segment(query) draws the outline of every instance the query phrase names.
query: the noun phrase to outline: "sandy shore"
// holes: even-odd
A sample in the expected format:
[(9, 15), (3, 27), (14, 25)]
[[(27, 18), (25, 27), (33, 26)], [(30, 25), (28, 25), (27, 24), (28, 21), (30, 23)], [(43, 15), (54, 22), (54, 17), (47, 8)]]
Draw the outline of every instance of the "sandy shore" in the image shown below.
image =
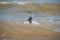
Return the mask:
[[(41, 26), (34, 26), (30, 24), (31, 25), (27, 25), (23, 24), (24, 25), (19, 24), (9, 21), (0, 21), (0, 25), (1, 23), (0, 28), (0, 33), (1, 31), (0, 36), (0, 40), (60, 40), (60, 32), (54, 31), (53, 30), (57, 27), (54, 27), (54, 25)], [(15, 22), (20, 22), (21, 24), (21, 21), (17, 21)]]

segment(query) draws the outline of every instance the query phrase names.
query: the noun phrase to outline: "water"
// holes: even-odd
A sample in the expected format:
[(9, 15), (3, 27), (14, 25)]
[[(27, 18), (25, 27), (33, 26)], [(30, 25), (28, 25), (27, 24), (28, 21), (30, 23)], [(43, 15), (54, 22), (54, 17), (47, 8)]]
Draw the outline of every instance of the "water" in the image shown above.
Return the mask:
[[(33, 20), (38, 21), (38, 22), (43, 20), (47, 20), (48, 22), (58, 22), (56, 23), (60, 22), (60, 16), (56, 15), (49, 14), (48, 16), (47, 14), (40, 12), (41, 13), (37, 12), (32, 12), (31, 10), (31, 13), (28, 13), (28, 9), (18, 7), (14, 6), (10, 6), (12, 7), (3, 8), (5, 9), (1, 8), (0, 9), (0, 20), (27, 20), (30, 16), (30, 14), (34, 15)], [(55, 20), (56, 21), (54, 21), (54, 20)]]
[[(31, 11), (31, 14), (34, 15), (33, 19), (33, 23), (35, 22), (34, 26), (33, 24), (26, 24), (23, 23), (27, 21), (28, 23), (27, 19), (30, 17), (30, 13), (27, 12), (29, 9), (19, 7), (15, 5), (15, 6), (1, 7), (0, 8), (0, 27), (1, 29), (0, 30), (3, 30), (1, 31), (0, 32), (1, 32), (0, 35), (0, 39), (3, 40), (60, 40), (60, 16), (56, 15), (48, 14), (46, 14), (42, 12)], [(39, 25), (36, 25), (36, 23), (39, 23)], [(7, 34), (4, 34), (5, 33)]]
[(42, 3), (47, 2), (54, 3), (52, 2), (56, 3), (60, 2), (60, 0), (32, 0), (34, 1), (30, 0), (0, 0), (1, 1), (5, 2), (3, 1), (7, 2), (5, 1), (10, 2), (22, 2), (20, 1), (27, 2), (25, 1), (29, 2), (33, 2)]

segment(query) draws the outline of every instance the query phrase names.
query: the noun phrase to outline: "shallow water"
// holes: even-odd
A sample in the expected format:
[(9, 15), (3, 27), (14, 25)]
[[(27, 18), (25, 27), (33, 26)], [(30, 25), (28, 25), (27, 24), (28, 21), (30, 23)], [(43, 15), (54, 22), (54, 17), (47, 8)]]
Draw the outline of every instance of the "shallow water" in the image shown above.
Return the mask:
[(45, 14), (42, 12), (34, 12), (30, 11), (33, 12), (31, 14), (34, 15), (33, 20), (35, 22), (39, 23), (39, 25), (33, 24), (35, 25), (31, 24), (26, 25), (28, 24), (24, 24), (24, 22), (26, 22), (29, 17), (30, 17), (30, 13), (26, 12), (29, 10), (25, 8), (21, 8), (16, 6), (10, 6), (6, 8), (0, 8), (0, 33), (1, 31), (0, 35), (0, 39), (3, 40), (60, 40), (60, 16), (56, 15), (48, 14), (50, 15)]
[(0, 6), (0, 20), (7, 20), (11, 21), (16, 20), (20, 20), (27, 21), (30, 16), (30, 15), (34, 15), (33, 20), (34, 21), (39, 22), (41, 24), (57, 24), (55, 25), (60, 24), (60, 16), (59, 15), (55, 15), (48, 13), (50, 14), (42, 13), (44, 12), (39, 12), (31, 11), (31, 13), (28, 13), (28, 9), (24, 8), (22, 8), (18, 6), (14, 5), (16, 6), (9, 6), (4, 8), (4, 7), (1, 8)]

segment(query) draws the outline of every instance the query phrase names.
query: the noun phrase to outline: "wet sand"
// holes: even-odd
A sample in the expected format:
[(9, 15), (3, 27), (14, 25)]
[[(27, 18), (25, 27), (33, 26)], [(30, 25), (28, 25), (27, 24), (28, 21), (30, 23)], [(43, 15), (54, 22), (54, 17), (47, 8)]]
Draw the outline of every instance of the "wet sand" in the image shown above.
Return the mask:
[[(60, 32), (54, 31), (56, 27), (54, 25), (50, 25), (40, 26), (41, 25), (35, 26), (31, 24), (29, 25), (22, 24), (24, 25), (19, 24), (9, 21), (0, 21), (1, 24), (0, 29), (0, 33), (1, 31), (0, 36), (0, 40), (60, 40)], [(15, 22), (20, 22), (21, 24), (21, 21), (17, 21)]]

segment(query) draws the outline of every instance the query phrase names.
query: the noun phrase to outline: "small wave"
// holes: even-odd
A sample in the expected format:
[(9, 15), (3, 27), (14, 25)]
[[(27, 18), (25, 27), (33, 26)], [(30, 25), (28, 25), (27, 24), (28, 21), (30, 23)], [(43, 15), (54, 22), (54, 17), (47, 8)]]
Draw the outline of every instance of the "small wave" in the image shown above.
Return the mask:
[(0, 2), (0, 4), (25, 4), (30, 2)]

